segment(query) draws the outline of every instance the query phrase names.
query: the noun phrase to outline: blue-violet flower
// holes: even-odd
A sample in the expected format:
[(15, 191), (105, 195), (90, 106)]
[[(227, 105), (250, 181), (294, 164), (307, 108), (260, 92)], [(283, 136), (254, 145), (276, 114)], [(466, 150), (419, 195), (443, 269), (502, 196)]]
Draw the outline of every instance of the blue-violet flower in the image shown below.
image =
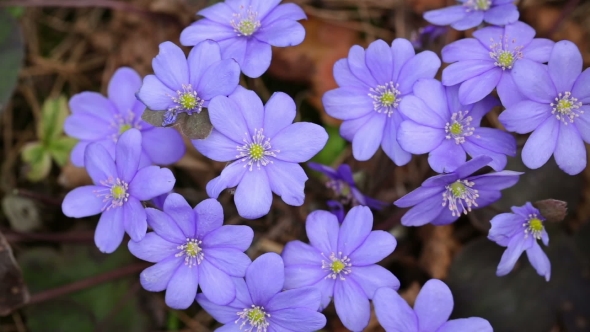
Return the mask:
[(311, 332), (321, 330), (326, 324), (326, 317), (317, 311), (320, 304), (320, 293), (312, 287), (282, 291), (284, 287), (284, 266), (281, 257), (274, 253), (266, 253), (257, 258), (247, 269), (245, 279), (235, 277), (236, 299), (226, 306), (215, 305), (204, 293), (197, 294), (197, 303), (218, 321), (225, 325), (215, 331), (236, 332), (244, 331), (251, 332), (272, 332), (276, 331), (297, 332)]
[(185, 146), (181, 136), (174, 128), (155, 128), (141, 119), (145, 106), (135, 96), (141, 85), (141, 78), (132, 68), (122, 67), (115, 72), (108, 85), (108, 99), (96, 92), (84, 92), (74, 95), (68, 103), (73, 114), (67, 117), (64, 124), (64, 130), (66, 134), (79, 140), (71, 153), (71, 160), (74, 165), (80, 167), (84, 167), (84, 153), (87, 146), (94, 142), (99, 142), (114, 158), (116, 142), (122, 134), (131, 128), (140, 129), (142, 136), (142, 149), (140, 165), (144, 167), (153, 163), (163, 165), (171, 164), (179, 160), (185, 154)]
[(487, 320), (477, 317), (448, 320), (452, 312), (454, 304), (452, 293), (447, 285), (438, 279), (431, 279), (424, 284), (417, 297), (413, 309), (408, 304), (397, 292), (388, 288), (382, 288), (377, 291), (374, 300), (375, 311), (378, 320), (384, 329), (389, 332), (492, 332), (493, 328)]
[(544, 165), (553, 154), (560, 169), (571, 175), (580, 173), (586, 166), (586, 152), (584, 141), (590, 144), (590, 69), (582, 70), (583, 63), (582, 56), (576, 45), (568, 41), (560, 41), (555, 44), (548, 65), (544, 65), (528, 60), (518, 61), (513, 70), (514, 81), (526, 99), (507, 108), (499, 117), (500, 122), (504, 125), (507, 130), (522, 134), (532, 132), (525, 145), (522, 152), (522, 160), (527, 167), (535, 169)]
[(215, 4), (196, 13), (204, 17), (183, 30), (180, 36), (180, 40), (183, 45), (190, 46), (196, 45), (205, 40), (210, 39), (220, 43), (222, 58), (226, 59), (233, 58), (238, 62), (244, 74), (249, 77), (255, 78), (261, 76), (270, 66), (272, 54), (271, 46), (284, 47), (298, 45), (304, 40), (305, 30), (298, 20), (306, 19), (306, 15), (300, 7), (292, 3), (278, 5), (282, 0), (227, 0), (227, 1)]
[(233, 92), (239, 83), (240, 70), (236, 61), (229, 59), (222, 60), (220, 48), (216, 42), (207, 40), (194, 47), (190, 52), (187, 59), (181, 49), (171, 42), (160, 43), (159, 54), (153, 59), (152, 64), (155, 75), (146, 75), (137, 96), (148, 108), (154, 111), (165, 111), (162, 125), (166, 126), (174, 124), (179, 113), (186, 113), (190, 115), (194, 113), (200, 113), (203, 107), (207, 107), (210, 100), (214, 97), (220, 95), (226, 96)]
[(424, 13), (424, 19), (433, 24), (444, 26), (449, 25), (457, 30), (466, 30), (478, 26), (484, 21), (492, 25), (502, 26), (517, 21), (519, 17), (519, 13), (517, 7), (513, 4), (514, 0), (457, 0), (460, 4), (440, 9), (428, 11)]
[(146, 207), (148, 225), (155, 231), (148, 233), (140, 242), (130, 241), (128, 247), (131, 253), (139, 258), (156, 264), (144, 270), (140, 275), (140, 282), (146, 290), (156, 292), (166, 290), (165, 300), (167, 305), (176, 309), (186, 309), (193, 303), (199, 286), (208, 299), (220, 305), (228, 304), (235, 299), (235, 288), (232, 277), (243, 277), (252, 260), (243, 252), (249, 248), (253, 238), (253, 232), (250, 227), (242, 225), (223, 225), (223, 210), (221, 205), (216, 199), (207, 199), (199, 203), (193, 210), (181, 195), (174, 193), (168, 195), (164, 203), (163, 211)]
[(135, 241), (139, 241), (144, 238), (147, 230), (146, 212), (141, 202), (171, 191), (175, 182), (175, 178), (170, 170), (156, 166), (149, 166), (138, 169), (142, 148), (142, 136), (139, 130), (132, 128), (123, 133), (117, 141), (114, 160), (106, 149), (99, 143), (92, 143), (86, 148), (85, 159), (86, 170), (95, 184), (77, 188), (69, 192), (64, 199), (62, 206), (63, 213), (68, 217), (81, 218), (102, 213), (95, 232), (95, 243), (102, 252), (111, 253), (116, 250), (122, 241), (125, 231)]
[(403, 121), (400, 126), (397, 137), (402, 148), (410, 153), (417, 154), (429, 153), (428, 161), (433, 170), (440, 173), (453, 171), (466, 161), (466, 153), (473, 157), (484, 155), (492, 157), (491, 167), (497, 171), (503, 170), (507, 162), (507, 156), (516, 156), (516, 141), (512, 135), (497, 129), (480, 127), (482, 117), (499, 103), (495, 97), (489, 96), (480, 101), (470, 105), (462, 105), (459, 101), (458, 94), (459, 86), (446, 87), (434, 79), (422, 79), (417, 81), (413, 88), (414, 96), (408, 96), (400, 103), (399, 110), (408, 120)]
[(434, 176), (424, 181), (420, 187), (400, 198), (394, 204), (399, 207), (412, 207), (401, 219), (403, 226), (421, 226), (428, 223), (439, 225), (449, 224), (457, 220), (461, 214), (466, 214), (473, 209), (482, 208), (498, 200), (501, 196), (500, 190), (513, 186), (518, 180), (521, 173), (507, 170), (480, 175), (472, 176), (470, 175), (492, 162), (492, 158), (487, 156), (479, 156), (459, 166), (454, 172)]
[(443, 84), (449, 86), (460, 84), (459, 95), (460, 102), (465, 105), (474, 103), (484, 98), (496, 87), (500, 99), (506, 108), (524, 98), (513, 81), (513, 66), (521, 60), (528, 60), (540, 63), (544, 63), (548, 61), (554, 42), (548, 39), (535, 38), (535, 29), (520, 21), (503, 27), (488, 27), (478, 30), (473, 33), (474, 38), (461, 39), (446, 46), (442, 49), (442, 56), (443, 62), (453, 63), (443, 70), (442, 79)]
[(525, 250), (529, 260), (539, 275), (544, 276), (547, 282), (550, 280), (551, 268), (550, 262), (547, 256), (543, 251), (536, 240), (541, 240), (546, 247), (549, 242), (549, 237), (544, 226), (545, 219), (535, 207), (528, 201), (524, 206), (518, 207), (512, 207), (513, 213), (505, 213), (495, 216), (491, 221), (491, 228), (489, 232), (488, 238), (500, 245), (507, 248), (504, 253), (498, 266), (496, 274), (499, 276), (507, 275), (513, 268), (516, 262)]
[(323, 148), (328, 138), (327, 132), (319, 125), (304, 122), (292, 124), (296, 114), (296, 107), (293, 99), (284, 93), (278, 92), (272, 95), (265, 106), (257, 95), (252, 91), (239, 87), (228, 97), (220, 96), (213, 99), (209, 106), (209, 115), (214, 128), (210, 136), (203, 140), (192, 140), (194, 146), (204, 155), (214, 160), (222, 162), (234, 161), (225, 168), (219, 176), (208, 183), (207, 192), (210, 197), (217, 198), (223, 189), (237, 187), (234, 198), (240, 216), (250, 219), (258, 218), (268, 213), (273, 199), (272, 192), (282, 197), (283, 201), (289, 205), (300, 206), (304, 200), (304, 184), (308, 178), (299, 163), (307, 161)]
[(399, 289), (399, 280), (388, 270), (376, 264), (393, 252), (397, 244), (395, 239), (390, 233), (383, 231), (371, 231), (373, 224), (373, 217), (370, 209), (365, 206), (358, 206), (351, 209), (340, 226), (334, 214), (324, 211), (314, 211), (307, 217), (306, 230), (311, 246), (298, 240), (287, 243), (282, 254), (285, 264), (285, 289), (291, 289), (312, 286), (317, 288), (322, 293), (321, 310), (325, 308), (333, 298), (336, 311), (344, 326), (353, 331), (361, 331), (368, 325), (370, 316), (370, 306), (369, 299), (373, 298), (376, 290), (382, 287), (388, 287), (396, 290)]
[(366, 51), (357, 44), (350, 49), (348, 58), (337, 61), (334, 66), (334, 76), (339, 88), (326, 92), (322, 99), (327, 113), (334, 118), (344, 120), (340, 128), (340, 134), (347, 140), (352, 142), (354, 159), (365, 161), (372, 157), (381, 145), (385, 153), (398, 165), (404, 165), (410, 161), (412, 155), (400, 147), (397, 138), (397, 130), (404, 117), (398, 111), (399, 102), (407, 95), (411, 94), (414, 83), (421, 78), (433, 78), (440, 66), (440, 60), (436, 54), (430, 51), (425, 51), (416, 55), (413, 46), (408, 40), (399, 38), (393, 41), (391, 47), (381, 39), (370, 44)]

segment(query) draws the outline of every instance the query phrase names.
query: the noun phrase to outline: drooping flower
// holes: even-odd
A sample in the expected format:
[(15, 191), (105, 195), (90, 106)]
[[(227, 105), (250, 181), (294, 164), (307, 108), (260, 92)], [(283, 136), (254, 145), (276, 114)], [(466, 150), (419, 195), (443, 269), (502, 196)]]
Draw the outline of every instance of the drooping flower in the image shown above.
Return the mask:
[(310, 162), (307, 165), (312, 169), (326, 175), (329, 179), (325, 186), (333, 192), (334, 196), (341, 204), (348, 205), (352, 207), (359, 205), (367, 206), (376, 209), (381, 209), (387, 204), (369, 197), (361, 193), (357, 187), (353, 177), (351, 169), (348, 164), (342, 164), (335, 170), (327, 166), (318, 163)]
[(304, 183), (308, 179), (303, 169), (298, 163), (307, 161), (323, 148), (329, 138), (324, 128), (315, 124), (303, 122), (293, 123), (296, 113), (295, 103), (287, 94), (279, 92), (273, 94), (265, 106), (257, 95), (252, 91), (239, 87), (228, 97), (220, 96), (213, 99), (209, 106), (209, 113), (214, 129), (209, 137), (203, 140), (192, 140), (194, 146), (204, 155), (214, 160), (222, 162), (234, 161), (222, 171), (221, 175), (208, 183), (207, 192), (210, 197), (217, 198), (223, 189), (237, 187), (234, 198), (240, 216), (250, 219), (258, 218), (268, 213), (272, 202), (272, 191), (280, 196), (286, 204), (297, 206), (302, 205), (304, 200)]
[(492, 332), (493, 328), (487, 320), (477, 317), (448, 320), (452, 312), (454, 304), (452, 294), (448, 286), (440, 280), (431, 279), (424, 284), (417, 297), (413, 309), (408, 304), (397, 292), (389, 288), (382, 288), (377, 291), (374, 300), (375, 312), (378, 320), (382, 327), (388, 332), (486, 332)]
[(183, 30), (180, 37), (181, 43), (186, 46), (196, 45), (205, 40), (209, 39), (217, 41), (221, 48), (222, 57), (226, 59), (233, 58), (238, 62), (244, 74), (249, 77), (255, 78), (260, 76), (269, 68), (272, 55), (271, 46), (282, 47), (294, 46), (299, 44), (305, 39), (305, 30), (298, 20), (307, 19), (306, 15), (300, 7), (292, 3), (279, 5), (280, 0), (230, 0), (223, 2), (217, 3), (196, 13), (204, 17)]
[(513, 4), (513, 0), (457, 0), (460, 4), (440, 9), (428, 11), (424, 13), (424, 19), (433, 24), (444, 26), (449, 25), (457, 30), (466, 30), (480, 25), (484, 21), (492, 25), (501, 26), (518, 21), (519, 13), (517, 7)]
[(266, 253), (255, 259), (246, 271), (245, 280), (241, 278), (234, 278), (236, 293), (236, 300), (225, 306), (217, 305), (210, 301), (206, 294), (199, 293), (196, 298), (198, 303), (212, 316), (218, 321), (225, 325), (215, 331), (231, 331), (266, 332), (276, 331), (299, 332), (309, 332), (321, 330), (326, 324), (326, 317), (317, 311), (320, 304), (320, 295), (318, 291), (312, 288), (304, 288), (283, 291), (284, 281), (284, 266), (281, 257), (274, 253)]
[(232, 277), (243, 277), (252, 260), (243, 252), (249, 248), (253, 238), (253, 232), (250, 227), (242, 225), (223, 225), (223, 208), (217, 200), (209, 199), (202, 201), (193, 210), (181, 195), (173, 193), (166, 198), (162, 211), (146, 207), (147, 222), (154, 231), (149, 233), (139, 242), (131, 241), (127, 245), (131, 253), (139, 258), (156, 264), (144, 270), (140, 275), (140, 282), (146, 290), (156, 292), (166, 290), (165, 300), (167, 305), (176, 309), (186, 309), (194, 302), (198, 286), (210, 301), (222, 305), (232, 302), (237, 295)]
[(185, 147), (180, 134), (172, 128), (155, 128), (141, 119), (145, 106), (135, 96), (141, 85), (141, 78), (132, 68), (122, 67), (115, 72), (108, 85), (108, 99), (96, 92), (83, 92), (75, 95), (70, 99), (69, 104), (72, 114), (65, 120), (64, 127), (66, 134), (80, 140), (71, 152), (71, 161), (75, 166), (84, 167), (84, 153), (87, 146), (94, 142), (100, 143), (110, 154), (114, 159), (116, 142), (122, 134), (131, 128), (135, 128), (141, 131), (142, 141), (141, 165), (145, 166), (153, 163), (164, 165), (171, 164), (179, 160), (185, 154)]
[(490, 94), (495, 87), (504, 106), (509, 106), (524, 98), (513, 81), (513, 66), (522, 60), (528, 60), (540, 63), (548, 62), (554, 43), (551, 39), (535, 38), (535, 29), (520, 21), (503, 27), (487, 27), (474, 32), (474, 38), (461, 39), (446, 46), (442, 49), (442, 57), (443, 61), (451, 64), (443, 70), (442, 83), (447, 86), (460, 84), (459, 95), (460, 102), (465, 105), (475, 103)]
[(240, 70), (236, 61), (229, 59), (222, 60), (220, 48), (215, 41), (207, 40), (194, 47), (186, 58), (181, 48), (168, 41), (160, 44), (158, 56), (153, 59), (152, 64), (155, 75), (146, 75), (137, 96), (148, 108), (154, 111), (165, 111), (162, 126), (175, 124), (178, 114), (183, 113), (190, 115), (194, 113), (200, 113), (203, 107), (207, 107), (209, 102), (213, 97), (221, 95), (226, 96), (233, 92), (238, 85)]
[(170, 170), (156, 166), (139, 167), (142, 145), (142, 136), (139, 130), (133, 128), (128, 130), (119, 137), (115, 150), (115, 158), (99, 143), (92, 143), (86, 148), (85, 161), (86, 169), (95, 184), (74, 189), (67, 194), (62, 204), (62, 211), (67, 217), (81, 218), (101, 214), (95, 233), (95, 243), (102, 252), (111, 253), (116, 250), (122, 241), (125, 232), (135, 241), (140, 241), (146, 235), (147, 227), (146, 213), (141, 201), (146, 201), (172, 190), (175, 182), (175, 178)]
[(373, 299), (376, 289), (386, 287), (397, 290), (400, 282), (390, 271), (376, 264), (393, 252), (396, 246), (396, 240), (391, 234), (384, 231), (371, 231), (373, 224), (373, 217), (369, 208), (365, 206), (352, 207), (341, 225), (333, 214), (326, 211), (314, 211), (307, 217), (306, 230), (311, 245), (298, 241), (289, 242), (285, 247), (282, 254), (285, 264), (285, 289), (295, 289), (311, 286), (317, 288), (322, 293), (321, 310), (325, 308), (333, 298), (336, 311), (344, 326), (353, 331), (361, 331), (368, 325), (370, 316), (370, 306), (369, 299)]
[(493, 159), (489, 165), (496, 171), (500, 171), (506, 166), (507, 160), (506, 156), (516, 156), (516, 141), (512, 135), (497, 129), (480, 127), (481, 118), (499, 103), (495, 97), (489, 96), (474, 104), (464, 106), (459, 101), (458, 94), (459, 86), (445, 87), (438, 81), (434, 79), (423, 79), (416, 82), (413, 89), (414, 96), (407, 96), (400, 104), (400, 112), (408, 119), (401, 123), (398, 133), (398, 140), (402, 148), (411, 153), (418, 154), (429, 153), (428, 161), (433, 170), (440, 173), (453, 171), (466, 161), (466, 154), (475, 157), (482, 155), (487, 155)]
[(496, 216), (490, 221), (492, 226), (489, 232), (488, 238), (499, 245), (507, 248), (504, 253), (498, 266), (496, 274), (499, 276), (507, 275), (513, 268), (516, 262), (523, 252), (526, 251), (528, 259), (536, 270), (538, 274), (545, 277), (546, 281), (550, 281), (551, 269), (550, 261), (547, 256), (543, 251), (536, 240), (541, 240), (546, 247), (549, 242), (549, 236), (545, 229), (544, 224), (545, 219), (538, 210), (528, 201), (524, 206), (518, 207), (512, 207), (512, 213), (503, 213)]
[(576, 45), (568, 41), (560, 41), (555, 44), (548, 65), (543, 65), (528, 60), (518, 61), (513, 70), (514, 80), (520, 91), (527, 99), (510, 106), (500, 115), (499, 120), (507, 130), (522, 134), (532, 132), (525, 145), (522, 152), (522, 160), (527, 167), (535, 169), (544, 165), (553, 154), (560, 169), (571, 175), (580, 173), (586, 166), (586, 153), (584, 141), (590, 144), (590, 69), (582, 70), (583, 62), (582, 57)]
[(445, 34), (449, 31), (448, 27), (439, 26), (435, 25), (428, 25), (428, 26), (421, 28), (416, 32), (412, 32), (411, 42), (413, 46), (417, 49), (426, 49), (437, 39)]
[(439, 225), (449, 224), (457, 220), (461, 214), (466, 214), (473, 209), (482, 208), (498, 200), (501, 196), (500, 190), (513, 186), (518, 180), (521, 173), (507, 170), (480, 175), (470, 176), (475, 172), (492, 162), (492, 158), (487, 156), (478, 156), (460, 166), (453, 172), (434, 176), (424, 181), (420, 187), (400, 198), (394, 204), (401, 208), (412, 207), (401, 219), (403, 226), (421, 226), (428, 223)]
[(354, 159), (365, 161), (372, 157), (381, 145), (385, 153), (398, 165), (404, 165), (410, 161), (412, 155), (400, 147), (396, 137), (399, 124), (403, 121), (403, 117), (398, 110), (398, 106), (405, 96), (411, 94), (414, 83), (421, 78), (433, 78), (440, 66), (440, 61), (436, 54), (430, 51), (425, 51), (416, 55), (413, 46), (408, 40), (399, 38), (393, 41), (391, 47), (381, 39), (370, 44), (366, 51), (357, 44), (351, 48), (347, 59), (338, 60), (334, 66), (334, 76), (339, 88), (326, 92), (322, 100), (327, 113), (334, 118), (344, 120), (340, 128), (340, 134), (347, 140), (352, 142)]

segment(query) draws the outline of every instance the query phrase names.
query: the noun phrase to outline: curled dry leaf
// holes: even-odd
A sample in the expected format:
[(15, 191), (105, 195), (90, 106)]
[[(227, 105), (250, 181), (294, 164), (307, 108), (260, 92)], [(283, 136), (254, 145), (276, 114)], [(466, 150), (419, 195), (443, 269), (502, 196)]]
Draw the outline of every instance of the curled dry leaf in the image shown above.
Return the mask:
[(2, 233), (0, 231), (0, 316), (5, 316), (9, 314), (14, 310), (26, 304), (29, 300), (29, 292), (23, 278), (21, 270), (14, 258), (11, 248)]
[[(204, 108), (200, 113), (189, 115), (186, 113), (180, 113), (177, 117), (177, 121), (173, 126), (177, 127), (182, 134), (191, 139), (204, 139), (208, 137), (213, 128), (209, 117), (208, 110)], [(154, 111), (146, 109), (142, 115), (142, 119), (152, 125), (158, 127), (162, 127), (163, 117), (166, 112), (160, 111)]]
[(545, 199), (547, 200), (542, 200), (534, 202), (533, 204), (540, 212), (542, 216), (546, 218), (547, 221), (552, 222), (559, 222), (564, 220), (567, 214), (567, 203), (563, 201), (552, 199)]

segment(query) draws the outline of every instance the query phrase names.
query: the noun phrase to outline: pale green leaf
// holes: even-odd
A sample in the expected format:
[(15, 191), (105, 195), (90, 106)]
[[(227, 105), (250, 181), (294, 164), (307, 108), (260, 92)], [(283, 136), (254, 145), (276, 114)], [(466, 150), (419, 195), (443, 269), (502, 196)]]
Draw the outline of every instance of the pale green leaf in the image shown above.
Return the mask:
[(63, 96), (53, 99), (47, 99), (43, 105), (42, 112), (41, 122), (38, 126), (38, 137), (46, 146), (50, 146), (53, 140), (61, 136), (65, 119), (69, 113), (67, 103), (67, 99)]
[(73, 138), (63, 136), (65, 137), (60, 137), (51, 141), (49, 147), (48, 145), (48, 150), (51, 155), (57, 164), (61, 167), (65, 166), (65, 165), (69, 159), (71, 151), (77, 142), (77, 140)]
[(44, 178), (49, 174), (51, 167), (51, 158), (49, 153), (45, 149), (39, 142), (35, 142), (26, 145), (23, 149), (21, 154), (23, 161), (28, 165), (28, 170), (26, 175), (29, 180), (34, 181), (38, 181)]

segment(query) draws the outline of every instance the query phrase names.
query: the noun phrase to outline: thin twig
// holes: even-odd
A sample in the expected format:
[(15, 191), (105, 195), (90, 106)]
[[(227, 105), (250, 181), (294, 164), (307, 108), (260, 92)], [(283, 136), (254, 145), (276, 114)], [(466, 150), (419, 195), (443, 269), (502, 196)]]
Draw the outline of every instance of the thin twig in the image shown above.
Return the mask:
[(35, 192), (24, 189), (14, 189), (12, 194), (17, 195), (23, 197), (29, 198), (44, 204), (55, 206), (61, 206), (63, 200), (62, 199), (58, 199), (45, 195)]

